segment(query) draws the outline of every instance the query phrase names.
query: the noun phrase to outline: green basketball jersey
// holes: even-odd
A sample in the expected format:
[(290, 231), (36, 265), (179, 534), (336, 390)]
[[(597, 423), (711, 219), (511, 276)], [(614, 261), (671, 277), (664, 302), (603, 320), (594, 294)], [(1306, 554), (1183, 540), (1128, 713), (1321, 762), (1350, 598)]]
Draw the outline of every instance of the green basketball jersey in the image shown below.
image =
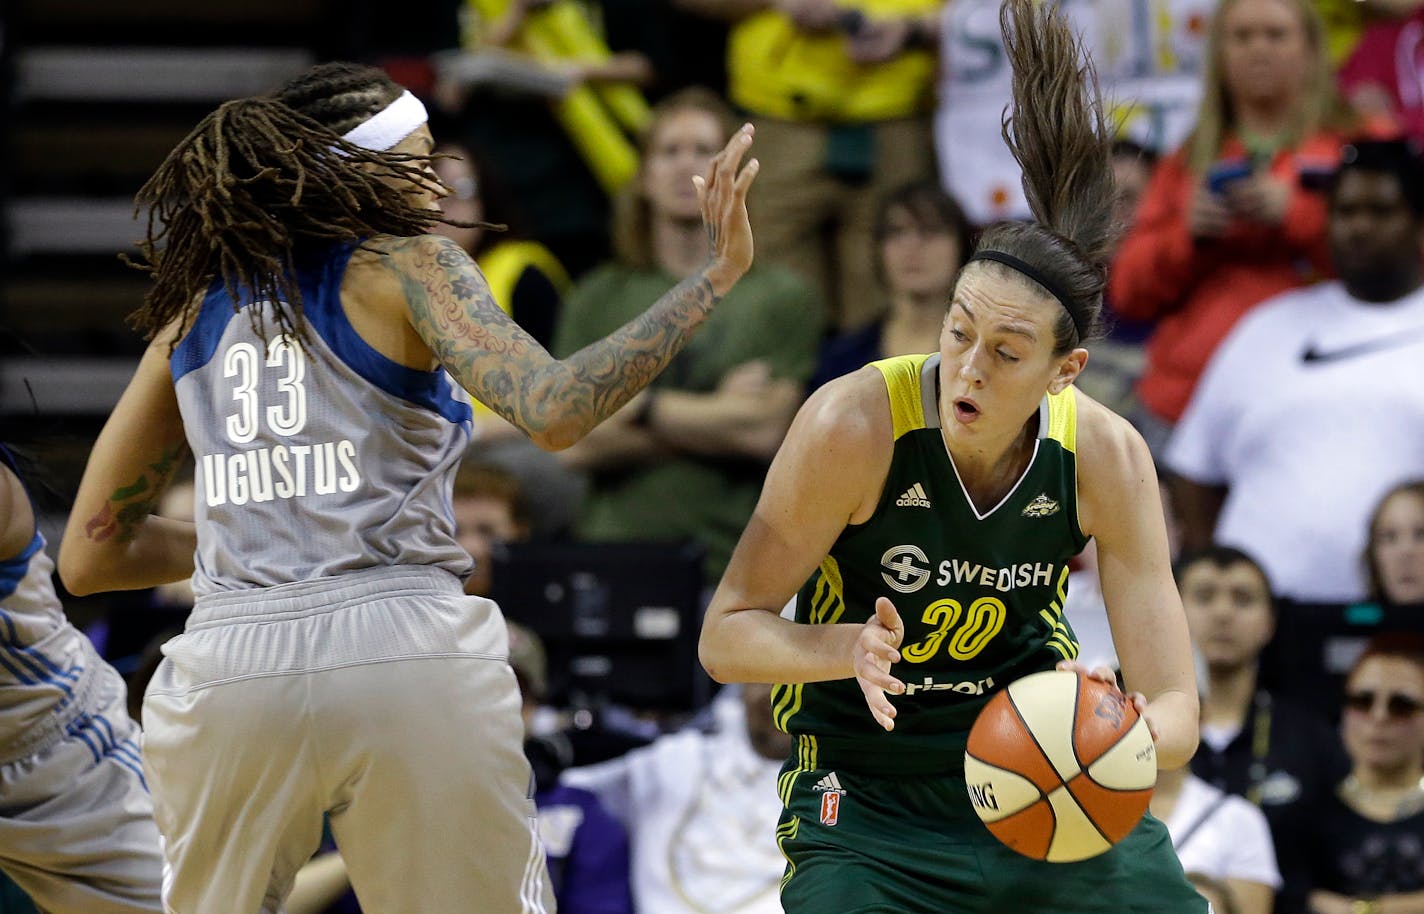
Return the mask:
[(866, 621), (880, 595), (892, 599), (905, 625), (905, 637), (892, 674), (906, 684), (906, 694), (890, 698), (897, 710), (895, 729), (887, 733), (874, 722), (856, 680), (776, 686), (772, 699), (776, 725), (796, 737), (797, 768), (836, 767), (873, 774), (931, 774), (960, 770), (966, 733), (988, 697), (1017, 678), (1077, 656), (1078, 646), (1063, 614), (1069, 562), (1088, 542), (1078, 525), (1075, 470), (1076, 400), (1073, 388), (1045, 397), (1038, 414), (1038, 434), (1030, 464), (1009, 494), (981, 515), (970, 501), (942, 438), (937, 405), (938, 354), (900, 357), (873, 363), (886, 380), (893, 418), (895, 442), (892, 463), (878, 506), (866, 523), (847, 527), (797, 597), (796, 621), (811, 624)]

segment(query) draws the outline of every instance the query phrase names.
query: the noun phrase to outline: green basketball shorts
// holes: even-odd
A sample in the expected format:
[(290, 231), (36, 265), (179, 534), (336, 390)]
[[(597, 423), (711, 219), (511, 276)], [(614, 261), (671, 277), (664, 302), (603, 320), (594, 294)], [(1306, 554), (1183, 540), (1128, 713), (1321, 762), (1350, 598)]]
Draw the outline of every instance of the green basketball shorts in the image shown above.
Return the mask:
[(927, 777), (872, 777), (824, 768), (797, 771), (794, 758), (783, 770), (782, 798), (785, 805), (776, 836), (788, 863), (781, 889), (785, 914), (1104, 914), (1208, 914), (1208, 905), (1185, 878), (1164, 824), (1148, 815), (1128, 837), (1103, 855), (1076, 863), (1047, 863), (1026, 858), (998, 843), (972, 810), (962, 774)]

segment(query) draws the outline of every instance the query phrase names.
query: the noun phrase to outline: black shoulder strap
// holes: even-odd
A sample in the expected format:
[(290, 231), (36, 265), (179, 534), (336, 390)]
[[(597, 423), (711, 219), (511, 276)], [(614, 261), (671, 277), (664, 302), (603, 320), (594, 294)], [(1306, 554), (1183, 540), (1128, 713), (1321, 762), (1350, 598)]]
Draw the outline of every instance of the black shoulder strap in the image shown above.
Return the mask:
[(1231, 795), (1222, 792), (1212, 803), (1207, 806), (1188, 828), (1183, 831), (1180, 837), (1173, 840), (1174, 850), (1180, 851), (1199, 830), (1203, 826), (1208, 822), (1227, 801)]

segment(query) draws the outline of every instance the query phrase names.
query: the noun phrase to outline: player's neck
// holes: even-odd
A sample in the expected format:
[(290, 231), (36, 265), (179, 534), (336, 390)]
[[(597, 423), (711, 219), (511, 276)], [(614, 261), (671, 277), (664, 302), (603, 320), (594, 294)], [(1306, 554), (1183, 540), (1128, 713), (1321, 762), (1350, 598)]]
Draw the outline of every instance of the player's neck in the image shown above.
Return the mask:
[(654, 258), (660, 268), (680, 279), (693, 275), (708, 263), (708, 240), (706, 232), (699, 221), (689, 222), (655, 214), (652, 218), (652, 230), (651, 234)]
[(1021, 477), (1033, 452), (1035, 437), (1035, 426), (1031, 423), (1024, 425), (1009, 438), (994, 440), (977, 440), (970, 444), (955, 441), (947, 432), (942, 422), (942, 438), (954, 462), (955, 469), (962, 483), (977, 504), (995, 504)]
[(1226, 725), (1240, 725), (1244, 721), (1256, 691), (1257, 679), (1257, 667), (1254, 662), (1230, 668), (1210, 667), (1208, 671), (1208, 682), (1202, 701), (1201, 721), (1205, 724)]

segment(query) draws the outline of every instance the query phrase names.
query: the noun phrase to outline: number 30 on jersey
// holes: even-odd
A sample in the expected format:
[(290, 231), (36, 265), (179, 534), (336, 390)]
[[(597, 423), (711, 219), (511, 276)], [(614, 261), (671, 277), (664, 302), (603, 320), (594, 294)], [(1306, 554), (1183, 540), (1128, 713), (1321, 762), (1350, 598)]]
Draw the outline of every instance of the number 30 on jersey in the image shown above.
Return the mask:
[(942, 599), (929, 604), (922, 616), (922, 621), (933, 629), (923, 640), (902, 649), (901, 655), (906, 662), (923, 663), (937, 654), (942, 645), (951, 658), (962, 661), (971, 659), (978, 655), (1002, 629), (1007, 613), (1006, 605), (996, 597), (980, 597), (970, 604), (966, 613), (961, 603), (953, 599)]

